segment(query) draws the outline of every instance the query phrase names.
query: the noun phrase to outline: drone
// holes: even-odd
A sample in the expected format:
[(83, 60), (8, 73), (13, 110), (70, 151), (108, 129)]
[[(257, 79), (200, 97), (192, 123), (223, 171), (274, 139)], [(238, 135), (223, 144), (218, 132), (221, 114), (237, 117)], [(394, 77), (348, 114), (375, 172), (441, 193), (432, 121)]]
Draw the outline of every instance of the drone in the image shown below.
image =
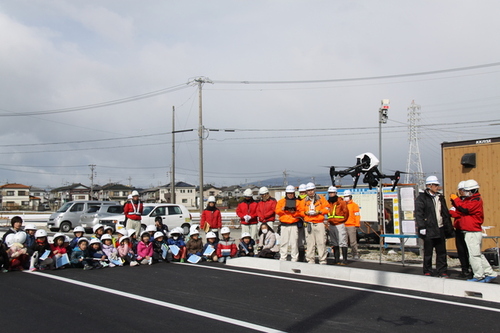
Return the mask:
[(340, 178), (350, 175), (354, 180), (353, 188), (356, 188), (359, 179), (362, 173), (364, 176), (362, 182), (368, 184), (370, 189), (377, 186), (381, 180), (381, 179), (388, 178), (393, 181), (393, 185), (391, 191), (394, 191), (400, 179), (401, 171), (395, 171), (394, 175), (386, 175), (381, 173), (378, 168), (380, 162), (374, 154), (368, 152), (356, 156), (356, 165), (343, 170), (336, 170), (334, 166), (330, 166), (330, 175), (333, 187), (335, 184), (335, 177), (339, 176)]

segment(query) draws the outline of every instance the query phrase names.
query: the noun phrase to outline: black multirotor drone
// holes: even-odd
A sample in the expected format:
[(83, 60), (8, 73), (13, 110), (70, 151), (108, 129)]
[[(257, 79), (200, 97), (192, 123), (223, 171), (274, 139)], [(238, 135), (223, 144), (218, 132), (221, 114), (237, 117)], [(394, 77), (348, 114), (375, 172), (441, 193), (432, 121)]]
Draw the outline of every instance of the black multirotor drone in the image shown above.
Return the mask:
[(394, 191), (399, 181), (401, 173), (400, 171), (395, 171), (394, 175), (389, 175), (383, 174), (379, 171), (378, 166), (380, 161), (376, 158), (374, 154), (368, 152), (360, 155), (356, 156), (357, 161), (355, 166), (350, 167), (344, 170), (335, 170), (334, 166), (330, 166), (330, 175), (333, 186), (335, 186), (335, 177), (343, 177), (349, 175), (354, 179), (354, 183), (353, 188), (356, 188), (359, 179), (362, 173), (364, 176), (362, 182), (368, 184), (370, 189), (377, 186), (381, 180), (381, 179), (388, 178), (393, 181), (393, 185), (391, 191)]

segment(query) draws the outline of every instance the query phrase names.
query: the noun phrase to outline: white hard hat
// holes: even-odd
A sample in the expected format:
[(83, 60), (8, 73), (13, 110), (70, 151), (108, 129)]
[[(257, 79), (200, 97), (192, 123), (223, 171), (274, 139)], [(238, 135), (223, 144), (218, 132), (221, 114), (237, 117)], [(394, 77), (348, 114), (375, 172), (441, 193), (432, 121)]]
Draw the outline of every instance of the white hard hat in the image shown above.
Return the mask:
[(136, 231), (135, 229), (128, 229), (127, 231), (130, 238), (134, 233), (135, 235)]
[(226, 234), (230, 233), (230, 229), (227, 227), (222, 227), (221, 230), (221, 234)]
[(479, 185), (478, 182), (472, 179), (465, 181), (464, 186), (464, 190), (469, 191), (475, 189), (479, 189)]
[(199, 234), (199, 231), (195, 229), (193, 231), (192, 229), (189, 236), (196, 235), (194, 234)]
[(243, 234), (242, 232), (241, 238), (250, 237), (251, 239), (251, 237), (250, 233), (246, 232), (244, 232)]
[(209, 196), (207, 201), (208, 203), (212, 202), (215, 203), (216, 201), (216, 200), (215, 196)]
[(335, 186), (331, 186), (328, 188), (328, 192), (336, 192), (334, 193), (338, 192), (336, 187)]
[(463, 190), (465, 186), (465, 181), (460, 181), (457, 186), (457, 190)]
[(37, 227), (33, 224), (26, 224), (25, 228), (23, 229), (26, 230), (37, 230)]
[(352, 192), (350, 190), (346, 190), (343, 192), (343, 196), (352, 196)]
[(207, 240), (209, 238), (216, 238), (216, 234), (215, 233), (210, 231), (210, 233), (209, 231), (206, 235)]
[(314, 183), (310, 182), (308, 184), (307, 182), (306, 189), (307, 190), (311, 190), (316, 189), (316, 187)]
[(149, 232), (153, 232), (157, 230), (155, 225), (148, 225), (145, 230)]
[(129, 239), (129, 236), (123, 236), (119, 238), (119, 243), (120, 243), (126, 239)]
[(85, 229), (81, 226), (76, 226), (73, 231), (73, 233), (80, 232), (85, 233)]
[(128, 233), (127, 229), (124, 228), (118, 229), (115, 231), (123, 236), (128, 236), (129, 233)]
[(261, 195), (269, 193), (269, 191), (267, 187), (261, 187), (259, 190), (259, 195)]
[(91, 239), (89, 244), (91, 245), (94, 244), (102, 244), (100, 240), (96, 238), (92, 238), (94, 239)]
[(5, 245), (6, 243), (7, 247), (9, 247), (16, 242), (14, 240), (15, 234), (13, 233), (10, 234), (8, 234), (5, 238)]
[(137, 196), (139, 196), (139, 194), (137, 190), (134, 190), (131, 194), (132, 197)]
[(83, 241), (86, 241), (88, 244), (89, 240), (87, 238), (83, 237), (81, 237), (80, 239), (79, 237), (77, 244), (78, 244)]
[(433, 184), (441, 185), (440, 184), (440, 183), (437, 177), (433, 175), (426, 178), (426, 185)]
[(114, 230), (114, 228), (110, 226), (105, 226), (104, 229), (104, 231), (112, 229), (110, 230)]
[(132, 199), (132, 195), (130, 193), (127, 198), (127, 200), (131, 200)]
[(171, 235), (174, 234), (178, 234), (182, 235), (183, 233), (183, 232), (182, 228), (177, 227), (173, 229), (172, 229), (170, 233)]
[(295, 193), (295, 187), (292, 185), (288, 185), (285, 190), (286, 193)]
[(304, 184), (300, 184), (298, 190), (300, 192), (305, 192), (306, 190), (306, 185)]
[[(25, 232), (21, 231), (19, 232), (7, 235), (7, 237), (12, 235), (11, 241), (12, 243), (10, 244), (8, 244), (8, 246), (13, 245), (11, 244), (16, 243), (24, 244), (26, 240), (27, 236), (27, 235)], [(6, 237), (6, 241), (7, 243), (7, 239)]]
[(66, 243), (70, 243), (71, 242), (71, 238), (69, 236), (65, 235), (64, 242)]
[(107, 239), (112, 240), (112, 236), (109, 234), (105, 234), (101, 237), (101, 241), (103, 241)]
[(104, 230), (104, 226), (101, 224), (97, 224), (93, 226), (93, 232), (95, 233), (99, 228), (103, 228)]
[(53, 241), (55, 241), (56, 238), (61, 237), (65, 237), (65, 234), (61, 233), (56, 233), (55, 235), (54, 233), (53, 239), (52, 237)]
[(150, 236), (149, 232), (145, 230), (141, 232), (140, 237), (141, 238), (145, 235)]
[(253, 195), (253, 193), (251, 189), (246, 189), (243, 193), (244, 196), (247, 197), (252, 197)]
[(47, 237), (47, 233), (44, 229), (40, 229), (38, 230), (37, 230), (35, 234), (35, 238)]
[(166, 235), (162, 232), (160, 231), (156, 231), (158, 232), (155, 232), (154, 237), (154, 239), (156, 239), (160, 237), (164, 237)]
[(199, 231), (199, 224), (194, 224), (190, 226), (190, 232), (191, 232), (195, 230)]

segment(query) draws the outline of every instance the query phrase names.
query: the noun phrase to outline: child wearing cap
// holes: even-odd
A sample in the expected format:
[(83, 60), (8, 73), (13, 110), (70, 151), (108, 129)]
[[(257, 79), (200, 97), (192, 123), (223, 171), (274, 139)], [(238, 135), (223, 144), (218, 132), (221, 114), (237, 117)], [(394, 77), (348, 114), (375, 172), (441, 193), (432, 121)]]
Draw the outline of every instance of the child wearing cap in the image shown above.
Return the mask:
[(165, 240), (165, 236), (163, 232), (159, 231), (158, 231), (154, 233), (153, 252), (153, 261), (156, 262), (168, 262), (168, 260), (167, 256), (163, 257), (164, 251), (165, 250), (167, 254), (168, 252), (168, 246), (166, 241)]
[(104, 226), (100, 224), (98, 224), (93, 227), (94, 235), (90, 238), (95, 239), (100, 239), (104, 233)]
[(230, 235), (230, 231), (228, 227), (223, 227), (221, 230), (222, 237), (219, 242), (217, 247), (216, 254), (217, 252), (218, 261), (224, 263), (229, 259), (234, 258), (237, 254), (238, 250), (234, 239)]
[(175, 256), (170, 248), (169, 252), (173, 254), (172, 255), (175, 262), (176, 261), (185, 262), (186, 258), (186, 245), (182, 235), (182, 229), (180, 228), (174, 228), (170, 233), (170, 238), (168, 238), (167, 243), (170, 247), (173, 245), (179, 247), (179, 251)]
[(145, 231), (143, 231), (141, 235), (141, 239), (137, 245), (137, 260), (138, 260), (140, 264), (147, 264), (151, 265), (152, 263), (153, 251), (153, 245), (150, 241), (150, 236), (149, 232)]
[(128, 233), (130, 244), (134, 253), (137, 253), (137, 248), (138, 242), (139, 242), (137, 238), (138, 236), (135, 229), (128, 229), (127, 231)]
[[(109, 226), (105, 226), (104, 229), (104, 233), (103, 235), (109, 234), (111, 237), (113, 247), (117, 248), (116, 247), (118, 242), (118, 240), (114, 235), (114, 231), (113, 227)], [(102, 235), (101, 238), (102, 240)]]
[[(26, 233), (27, 236), (24, 245), (27, 249), (31, 248), (32, 246), (35, 242), (35, 236), (34, 236), (37, 229), (37, 227), (33, 224), (27, 224), (24, 229)], [(29, 256), (30, 255), (32, 254), (28, 252)]]
[(109, 265), (110, 267), (114, 267), (118, 264), (116, 264), (110, 261), (113, 260), (116, 262), (120, 262), (119, 266), (123, 266), (123, 265), (119, 259), (117, 250), (113, 244), (113, 240), (111, 235), (109, 234), (105, 234), (101, 237), (102, 245), (102, 250), (107, 257), (109, 259), (110, 259)]
[(69, 245), (70, 253), (76, 247), (80, 238), (83, 237), (85, 230), (83, 227), (79, 226), (78, 226), (74, 228), (73, 233), (75, 237), (71, 240)]
[(81, 237), (78, 241), (76, 247), (72, 251), (71, 255), (70, 260), (72, 267), (77, 268), (82, 268), (85, 270), (89, 270), (93, 268), (93, 260), (89, 257), (89, 253), (88, 248), (89, 242), (87, 238)]
[(251, 237), (252, 236), (248, 233), (243, 233), (239, 244), (238, 245), (238, 257), (247, 256), (253, 257), (255, 254), (254, 250), (255, 242)]
[(154, 240), (154, 235), (156, 231), (156, 226), (154, 225), (148, 225), (145, 230), (149, 233), (150, 237), (150, 242), (153, 242)]
[(7, 251), (9, 262), (10, 260), (9, 267), (10, 271), (18, 270), (22, 271), (29, 258), (27, 253), (26, 249), (23, 244), (26, 239), (26, 233), (21, 231), (9, 234), (6, 238), (6, 244), (9, 248)]
[[(43, 270), (49, 268), (54, 268), (54, 262), (52, 258), (52, 253), (50, 245), (47, 239), (47, 232), (42, 229), (35, 231), (35, 242), (31, 249), (33, 254), (31, 258), (30, 265), (30, 270), (34, 271), (37, 269)], [(43, 256), (48, 250), (50, 254), (44, 259), (38, 259)]]
[(187, 258), (194, 254), (198, 256), (202, 256), (203, 243), (201, 238), (199, 236), (199, 231), (195, 229), (190, 234), (190, 238), (186, 245)]
[(131, 266), (136, 266), (140, 264), (135, 260), (135, 254), (130, 244), (130, 241), (129, 236), (123, 236), (119, 238), (119, 244), (117, 248), (118, 255), (122, 260), (125, 264), (129, 264)]
[(108, 259), (103, 250), (102, 249), (102, 244), (100, 240), (95, 238), (92, 238), (89, 244), (89, 255), (93, 260), (92, 264), (93, 268), (98, 268), (107, 267), (108, 265), (107, 261)]
[[(58, 233), (54, 235), (53, 240), (53, 244), (50, 245), (54, 260), (56, 260), (68, 253), (65, 243), (65, 235), (61, 233)], [(58, 268), (60, 268), (64, 269), (66, 267), (62, 266)]]
[(217, 254), (216, 252), (218, 243), (217, 240), (217, 235), (213, 232), (208, 232), (206, 235), (206, 242), (202, 250), (202, 259), (208, 261), (206, 262), (217, 261), (218, 259)]

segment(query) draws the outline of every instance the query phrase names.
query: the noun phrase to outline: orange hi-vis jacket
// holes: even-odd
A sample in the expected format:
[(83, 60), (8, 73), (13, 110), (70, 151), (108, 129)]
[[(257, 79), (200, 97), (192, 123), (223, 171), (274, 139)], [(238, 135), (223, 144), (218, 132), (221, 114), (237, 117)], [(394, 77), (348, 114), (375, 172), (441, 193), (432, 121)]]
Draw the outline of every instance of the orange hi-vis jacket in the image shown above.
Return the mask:
[(300, 217), (304, 216), (303, 208), (303, 204), (302, 200), (296, 199), (296, 207), (295, 211), (291, 210), (284, 210), (287, 201), (287, 197), (280, 199), (277, 203), (275, 211), (279, 217), (279, 221), (284, 224), (293, 224), (298, 222)]
[(346, 222), (349, 217), (349, 211), (346, 203), (343, 199), (339, 197), (335, 203), (329, 203), (330, 212), (328, 216), (328, 221), (329, 221), (331, 225), (338, 225)]
[[(304, 216), (304, 221), (311, 223), (324, 223), (324, 215), (329, 213), (329, 205), (327, 200), (321, 195), (315, 194), (314, 197), (314, 201), (308, 196), (301, 200), (302, 204), (302, 208)], [(318, 214), (314, 215), (308, 215), (311, 208), (311, 203), (313, 203), (314, 209)]]
[(360, 227), (360, 210), (358, 204), (356, 204), (352, 199), (348, 202), (347, 203), (347, 207), (349, 212), (349, 216), (345, 224), (346, 227)]

